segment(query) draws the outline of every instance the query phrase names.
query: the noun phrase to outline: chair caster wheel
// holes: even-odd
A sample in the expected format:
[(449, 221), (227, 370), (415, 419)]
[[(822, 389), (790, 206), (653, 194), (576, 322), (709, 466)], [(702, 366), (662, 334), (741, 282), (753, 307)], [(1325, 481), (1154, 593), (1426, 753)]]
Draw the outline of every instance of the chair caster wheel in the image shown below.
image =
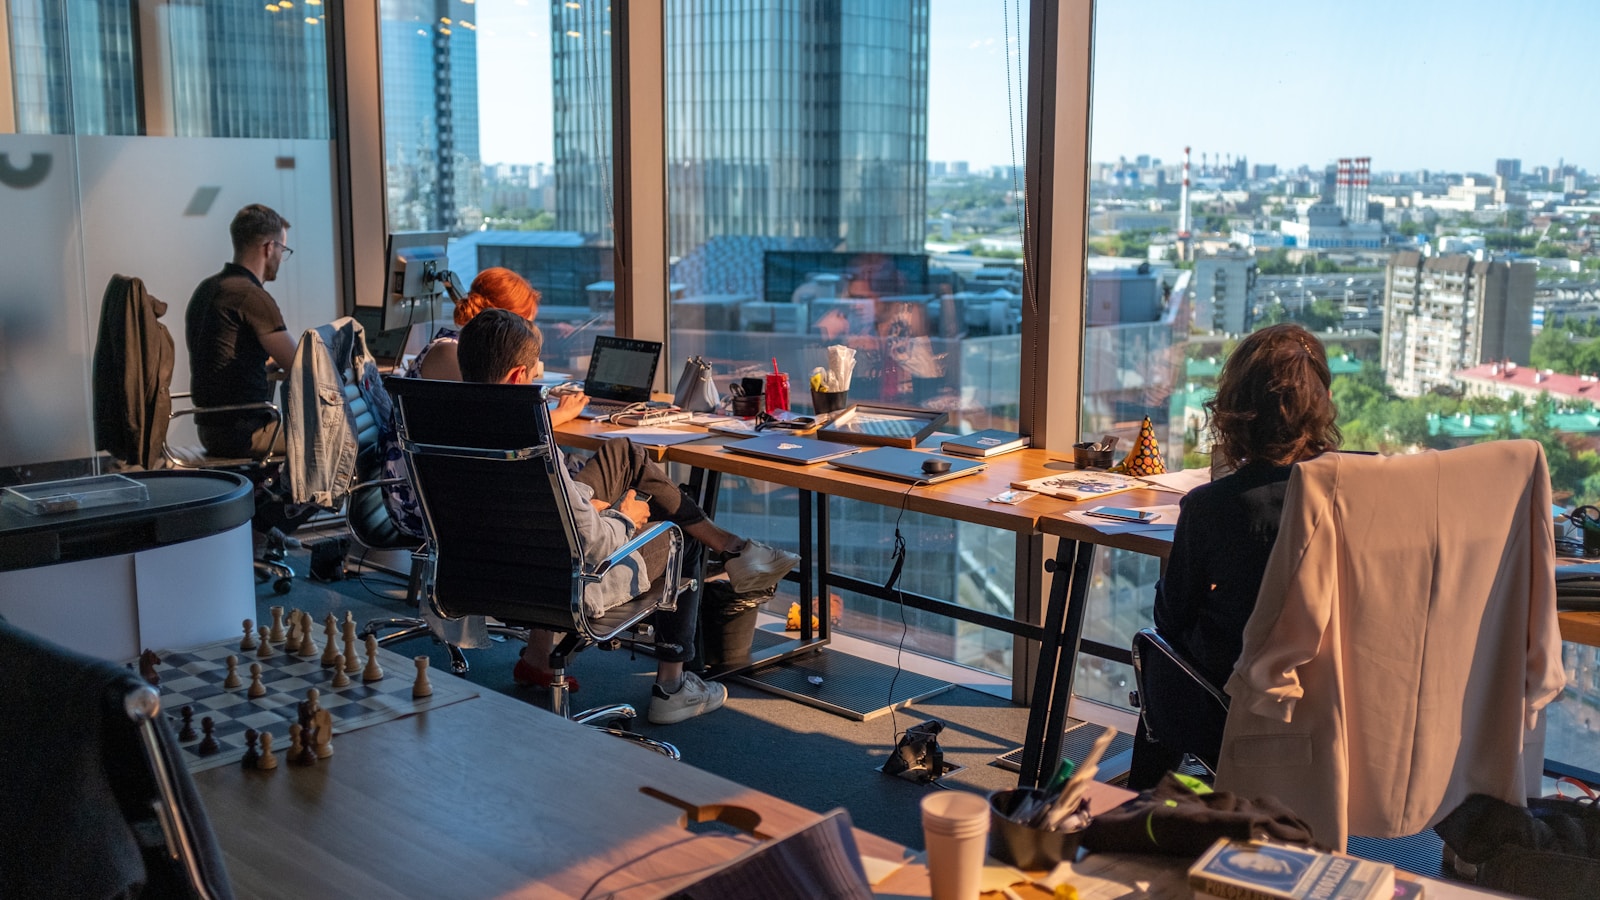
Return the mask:
[(292, 588), (292, 580), (285, 577), (276, 579), (273, 584), (273, 589), (276, 594), (288, 594)]

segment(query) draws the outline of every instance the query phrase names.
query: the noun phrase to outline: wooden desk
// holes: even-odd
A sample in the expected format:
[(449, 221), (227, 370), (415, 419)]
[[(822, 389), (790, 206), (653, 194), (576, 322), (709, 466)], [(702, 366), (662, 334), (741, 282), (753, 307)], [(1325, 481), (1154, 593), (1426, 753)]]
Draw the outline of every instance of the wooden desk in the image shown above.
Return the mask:
[[(702, 870), (746, 851), (750, 842), (726, 837), (693, 837), (683, 829), (683, 810), (642, 792), (646, 787), (674, 797), (710, 818), (755, 819), (754, 830), (763, 837), (785, 833), (820, 819), (817, 814), (493, 693), (339, 737), (334, 757), (303, 769), (282, 761), (275, 771), (242, 770), (232, 765), (194, 775), (239, 897), (333, 897), (575, 898), (651, 879), (653, 886), (629, 897), (659, 896), (704, 874)], [(895, 860), (910, 858), (905, 848), (857, 829), (857, 844), (866, 855)], [(926, 874), (915, 865), (885, 883), (910, 896), (927, 896)]]
[(1561, 612), (1558, 617), (1562, 641), (1600, 647), (1600, 612)]

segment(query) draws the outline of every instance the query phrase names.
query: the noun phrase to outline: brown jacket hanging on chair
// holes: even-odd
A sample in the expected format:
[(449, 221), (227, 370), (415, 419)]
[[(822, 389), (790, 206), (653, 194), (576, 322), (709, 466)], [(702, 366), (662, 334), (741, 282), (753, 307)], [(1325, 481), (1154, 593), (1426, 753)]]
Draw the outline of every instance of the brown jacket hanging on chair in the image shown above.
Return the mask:
[(105, 450), (123, 462), (147, 469), (160, 465), (171, 409), (170, 385), (174, 366), (174, 343), (166, 326), (158, 320), (167, 311), (167, 304), (147, 292), (141, 279), (113, 274), (104, 295), (93, 362), (93, 406), (96, 450)]

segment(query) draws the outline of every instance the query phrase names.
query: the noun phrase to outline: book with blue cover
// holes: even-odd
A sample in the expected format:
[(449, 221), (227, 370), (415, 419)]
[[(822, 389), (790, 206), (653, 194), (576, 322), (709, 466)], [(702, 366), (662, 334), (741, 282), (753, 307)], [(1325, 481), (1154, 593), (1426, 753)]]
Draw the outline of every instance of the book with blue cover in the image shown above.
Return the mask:
[(1394, 896), (1395, 872), (1391, 865), (1294, 846), (1220, 839), (1188, 870), (1189, 883), (1196, 899), (1221, 898), (1225, 900), (1391, 900)]
[(941, 446), (943, 452), (978, 458), (985, 458), (999, 455), (1030, 446), (1032, 440), (1027, 436), (1003, 430), (988, 429), (945, 440)]

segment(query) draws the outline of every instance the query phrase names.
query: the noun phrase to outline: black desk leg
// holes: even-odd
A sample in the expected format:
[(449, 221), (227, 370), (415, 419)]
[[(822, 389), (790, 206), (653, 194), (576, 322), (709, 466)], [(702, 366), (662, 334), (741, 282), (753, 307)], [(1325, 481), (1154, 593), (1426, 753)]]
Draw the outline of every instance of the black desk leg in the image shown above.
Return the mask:
[(1063, 539), (1059, 545), (1045, 619), (1044, 631), (1024, 745), (1019, 787), (1037, 787), (1050, 776), (1060, 755), (1060, 747), (1071, 697), (1078, 645), (1083, 622), (1090, 571), (1094, 556), (1094, 544)]

